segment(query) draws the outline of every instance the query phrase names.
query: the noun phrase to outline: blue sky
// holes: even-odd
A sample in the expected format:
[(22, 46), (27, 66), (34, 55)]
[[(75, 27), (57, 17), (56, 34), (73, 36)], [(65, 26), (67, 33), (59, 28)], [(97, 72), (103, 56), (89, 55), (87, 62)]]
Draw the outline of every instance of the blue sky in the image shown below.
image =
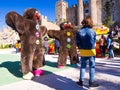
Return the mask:
[[(1, 3), (0, 8), (0, 30), (1, 30), (3, 25), (7, 25), (5, 23), (5, 16), (8, 12), (12, 11), (16, 11), (18, 13), (22, 15), (25, 9), (33, 7), (34, 8), (38, 9), (42, 15), (47, 16), (49, 21), (55, 21), (55, 5), (58, 0), (7, 0), (3, 1), (5, 0), (0, 0)], [(77, 0), (64, 0), (69, 3), (67, 4), (70, 6), (72, 6), (73, 4), (77, 4)]]

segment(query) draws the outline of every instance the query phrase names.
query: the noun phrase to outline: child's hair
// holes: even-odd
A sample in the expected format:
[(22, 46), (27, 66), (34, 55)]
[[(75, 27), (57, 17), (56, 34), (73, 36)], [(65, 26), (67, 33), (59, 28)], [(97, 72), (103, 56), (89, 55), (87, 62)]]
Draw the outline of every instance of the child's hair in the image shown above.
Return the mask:
[(90, 16), (86, 16), (88, 17), (85, 17), (81, 23), (83, 26), (84, 27), (88, 27), (92, 28), (93, 26), (93, 21)]
[(45, 39), (43, 40), (48, 41), (48, 37), (47, 36), (43, 38)]

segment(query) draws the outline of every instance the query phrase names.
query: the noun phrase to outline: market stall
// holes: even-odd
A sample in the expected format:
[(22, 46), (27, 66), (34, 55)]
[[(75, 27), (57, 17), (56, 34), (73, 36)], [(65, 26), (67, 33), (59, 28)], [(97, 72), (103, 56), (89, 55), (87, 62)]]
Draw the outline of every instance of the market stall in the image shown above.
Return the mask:
[[(96, 26), (93, 28), (95, 31), (97, 35), (97, 39), (99, 38), (99, 35), (107, 35), (109, 31), (109, 28), (103, 25), (101, 26)], [(96, 57), (101, 57), (101, 53), (99, 48), (99, 44), (98, 39), (96, 42)]]

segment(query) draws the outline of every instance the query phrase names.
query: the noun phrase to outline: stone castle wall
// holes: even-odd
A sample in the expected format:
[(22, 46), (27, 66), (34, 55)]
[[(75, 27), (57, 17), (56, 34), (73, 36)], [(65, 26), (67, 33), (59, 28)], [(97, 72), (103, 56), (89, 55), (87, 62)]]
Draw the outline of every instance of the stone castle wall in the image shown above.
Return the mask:
[(42, 25), (46, 26), (48, 30), (50, 29), (59, 30), (60, 29), (58, 25), (56, 25), (56, 23), (48, 21), (47, 18), (48, 17), (42, 16), (42, 18), (41, 25)]

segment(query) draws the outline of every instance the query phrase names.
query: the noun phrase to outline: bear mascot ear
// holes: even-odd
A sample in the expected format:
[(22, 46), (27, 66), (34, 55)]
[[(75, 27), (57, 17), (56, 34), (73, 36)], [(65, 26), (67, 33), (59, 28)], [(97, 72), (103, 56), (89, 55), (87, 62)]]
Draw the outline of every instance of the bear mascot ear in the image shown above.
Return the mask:
[(20, 34), (23, 34), (24, 32), (24, 28), (23, 17), (17, 13), (12, 11), (8, 13), (7, 14), (5, 17), (6, 24), (12, 28), (14, 30)]
[(29, 19), (33, 19), (34, 17), (34, 15), (37, 10), (38, 9), (33, 8), (29, 8), (25, 10), (23, 16), (24, 18)]

